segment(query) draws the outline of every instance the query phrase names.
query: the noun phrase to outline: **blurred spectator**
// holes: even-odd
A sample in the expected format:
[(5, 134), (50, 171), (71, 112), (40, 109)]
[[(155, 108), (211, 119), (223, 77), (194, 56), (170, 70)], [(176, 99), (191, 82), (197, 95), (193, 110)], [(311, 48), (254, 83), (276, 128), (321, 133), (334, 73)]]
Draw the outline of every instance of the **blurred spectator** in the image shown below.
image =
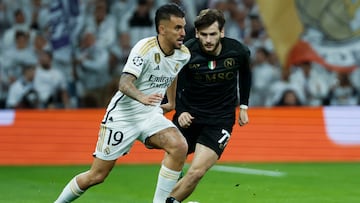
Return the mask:
[(295, 84), (290, 83), (289, 79), (290, 75), (290, 69), (286, 68), (282, 70), (281, 75), (281, 79), (277, 81), (274, 82), (268, 89), (268, 93), (265, 99), (265, 105), (263, 105), (267, 107), (276, 106), (280, 101), (284, 94), (287, 90), (291, 90), (296, 93), (297, 97), (302, 105), (306, 105), (305, 104), (306, 99), (304, 93), (301, 88)]
[[(0, 38), (2, 38), (4, 30), (5, 30), (10, 26), (10, 22), (9, 24), (7, 17), (6, 19), (6, 4), (1, 0), (0, 1)], [(0, 55), (1, 53), (1, 46), (3, 45), (0, 45)]]
[[(254, 14), (249, 16), (250, 20), (250, 24), (249, 31), (245, 34), (247, 34), (244, 39), (244, 43), (248, 46), (251, 52), (251, 53), (255, 53), (257, 48), (263, 46), (265, 46), (265, 42), (268, 37), (267, 35), (261, 19), (259, 15), (256, 15)], [(254, 54), (251, 55), (254, 57)]]
[(274, 47), (272, 41), (270, 37), (266, 37), (268, 38), (264, 41), (264, 46), (269, 52), (269, 63), (274, 66), (277, 67), (282, 67), (282, 66), (276, 53), (274, 49)]
[(124, 34), (120, 34), (118, 38), (117, 43), (112, 46), (110, 50), (109, 67), (110, 73), (113, 78), (116, 77), (120, 76), (120, 75), (125, 64), (129, 54), (132, 47), (130, 45), (130, 37), (129, 33), (122, 33)]
[(248, 13), (247, 12), (243, 7), (239, 6), (237, 6), (236, 1), (231, 1), (232, 3), (233, 4), (229, 6), (229, 9), (230, 17), (226, 23), (225, 32), (225, 34), (226, 32), (228, 37), (236, 39), (242, 42), (243, 42), (245, 37), (249, 31), (249, 22), (247, 17)]
[(121, 21), (125, 13), (131, 10), (133, 10), (136, 5), (136, 1), (132, 0), (114, 0), (111, 5), (110, 8), (110, 14), (115, 17), (117, 22)]
[[(51, 63), (52, 68), (58, 70), (65, 79), (67, 91), (70, 102), (69, 106), (68, 107), (72, 108), (76, 108), (78, 105), (75, 81), (75, 76), (73, 64), (73, 52), (72, 48), (68, 47), (64, 47), (56, 50), (52, 50), (52, 65)], [(50, 49), (49, 46), (45, 46), (45, 49)]]
[(329, 90), (329, 86), (328, 82), (330, 77), (324, 68), (315, 63), (308, 61), (304, 61), (306, 62), (301, 63), (294, 67), (294, 71), (290, 75), (290, 82), (301, 89), (304, 93), (306, 100), (304, 105), (313, 106), (321, 106), (323, 100), (327, 95)]
[(40, 108), (70, 108), (70, 102), (68, 93), (66, 80), (63, 74), (59, 70), (52, 68), (52, 53), (48, 50), (44, 50), (39, 56), (39, 64), (36, 69), (35, 73), (34, 84), (35, 89), (39, 95)]
[(9, 85), (21, 76), (21, 66), (27, 64), (35, 64), (37, 63), (37, 59), (35, 54), (32, 49), (29, 42), (29, 37), (28, 33), (18, 30), (15, 34), (14, 46), (12, 46), (8, 48), (4, 51), (3, 56), (4, 56), (2, 65), (3, 67), (4, 81)]
[(228, 5), (227, 0), (208, 0), (207, 3), (207, 7), (209, 8), (213, 8), (218, 9), (226, 13), (228, 9)]
[(275, 105), (276, 106), (301, 106), (302, 104), (300, 99), (296, 91), (292, 89), (285, 89), (282, 93), (282, 94), (279, 100)]
[(130, 46), (134, 46), (137, 41), (143, 38), (150, 36), (155, 35), (155, 25), (152, 18), (155, 14), (154, 13), (154, 9), (153, 0), (138, 0), (136, 6), (133, 10), (129, 10), (123, 17), (119, 24), (118, 30), (121, 35), (125, 34), (130, 36)]
[[(110, 83), (111, 79), (109, 67), (109, 51), (102, 46), (100, 46), (96, 43), (96, 39), (94, 34), (90, 33), (85, 33), (82, 38), (80, 46), (76, 51), (75, 56), (76, 73), (78, 78), (77, 83), (78, 96), (80, 97), (80, 107), (102, 107), (107, 103), (104, 100), (104, 96), (106, 85)], [(84, 106), (84, 100), (89, 100), (92, 96), (95, 102), (92, 102), (92, 106)]]
[(259, 47), (256, 51), (255, 55), (255, 59), (254, 63), (252, 67), (252, 84), (249, 102), (249, 106), (265, 106), (265, 98), (268, 96), (271, 85), (280, 79), (281, 75), (280, 69), (278, 67), (272, 66), (269, 62), (270, 53), (267, 49), (263, 47)]
[(31, 109), (38, 108), (39, 103), (39, 99), (38, 94), (34, 87), (35, 65), (23, 65), (22, 68), (22, 76), (19, 78), (13, 83), (10, 86), (6, 102), (6, 108), (17, 108), (15, 109), (24, 108), (29, 108)]
[(256, 3), (256, 0), (240, 0), (240, 2), (239, 2), (247, 11), (249, 15), (259, 15), (258, 7)]
[(92, 16), (91, 16), (86, 19), (85, 26), (85, 32), (88, 33), (94, 33), (96, 37), (96, 41), (98, 44), (98, 46), (102, 46), (108, 49), (109, 48), (116, 42), (116, 25), (114, 16), (110, 15), (108, 11), (109, 9), (108, 5), (107, 5), (106, 1), (96, 1), (95, 5), (95, 9)]
[(38, 59), (39, 57), (39, 56), (43, 51), (43, 50), (47, 49), (50, 45), (49, 46), (49, 42), (45, 36), (39, 32), (37, 32), (35, 37), (34, 42), (32, 45), (32, 48), (34, 52)]
[[(306, 98), (302, 91), (296, 86), (292, 84), (285, 80), (279, 80), (271, 85), (269, 88), (269, 92), (266, 98), (265, 99), (265, 107), (269, 107), (283, 105), (291, 103), (291, 104), (298, 103), (300, 104), (298, 105), (305, 105)], [(289, 102), (295, 100), (296, 97), (296, 102)], [(292, 97), (293, 94), (293, 99), (291, 99)]]
[(35, 37), (34, 40), (34, 44), (33, 42), (32, 47), (33, 51), (37, 57), (38, 59), (38, 57), (43, 51), (45, 49), (48, 47), (49, 47), (49, 43), (45, 36), (39, 32), (38, 32)]
[(349, 78), (349, 73), (338, 73), (337, 76), (337, 83), (331, 88), (327, 97), (325, 100), (324, 105), (355, 105), (359, 104), (358, 101), (358, 97), (359, 93), (355, 87), (354, 87)]
[(73, 63), (74, 47), (78, 46), (80, 33), (85, 29), (85, 20), (90, 19), (90, 15), (86, 16), (87, 13), (82, 8), (86, 9), (88, 4), (91, 4), (95, 1), (88, 0), (84, 1), (76, 0), (57, 0), (55, 1), (48, 1), (51, 14), (50, 14), (48, 39), (49, 43), (46, 47), (46, 49), (51, 49), (52, 55), (52, 69), (59, 70), (66, 80), (66, 86), (70, 104), (68, 107), (73, 108), (77, 107), (77, 99), (75, 83), (75, 79)]
[(30, 21), (30, 27), (33, 29), (37, 30), (42, 31), (46, 30), (49, 23), (49, 16), (50, 12), (48, 0), (31, 0), (31, 2), (29, 6), (25, 11), (26, 12), (27, 10)]
[(31, 43), (35, 35), (35, 30), (30, 28), (29, 24), (26, 21), (26, 19), (24, 13), (22, 9), (18, 9), (14, 11), (14, 17), (15, 21), (12, 25), (11, 27), (6, 30), (5, 31), (2, 38), (3, 48), (8, 48), (12, 46), (16, 36), (16, 32), (21, 31), (29, 34), (29, 42)]

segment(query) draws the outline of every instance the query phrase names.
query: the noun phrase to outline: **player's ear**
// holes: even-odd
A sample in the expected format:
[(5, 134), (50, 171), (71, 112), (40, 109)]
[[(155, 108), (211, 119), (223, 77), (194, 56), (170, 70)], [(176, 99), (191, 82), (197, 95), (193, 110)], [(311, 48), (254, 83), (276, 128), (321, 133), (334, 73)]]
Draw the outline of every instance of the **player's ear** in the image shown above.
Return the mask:
[(225, 32), (223, 27), (220, 32), (221, 39), (222, 38), (226, 37), (225, 36)]
[(198, 38), (199, 38), (199, 34), (197, 29), (195, 29), (195, 37)]
[(158, 30), (160, 35), (164, 35), (165, 33), (165, 29), (166, 29), (164, 24), (162, 23), (160, 23), (158, 27)]

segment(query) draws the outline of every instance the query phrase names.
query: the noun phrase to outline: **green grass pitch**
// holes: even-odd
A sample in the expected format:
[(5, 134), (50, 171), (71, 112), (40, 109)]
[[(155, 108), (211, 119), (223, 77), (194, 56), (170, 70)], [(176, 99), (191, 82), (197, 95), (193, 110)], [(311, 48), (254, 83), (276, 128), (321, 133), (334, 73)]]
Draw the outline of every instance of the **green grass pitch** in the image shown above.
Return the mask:
[[(218, 165), (263, 170), (273, 172), (282, 172), (284, 176), (270, 176), (262, 174), (249, 174), (212, 170), (208, 172), (195, 191), (184, 203), (192, 201), (203, 203), (356, 203), (360, 202), (360, 163), (241, 163), (221, 164)], [(75, 174), (87, 170), (90, 166), (0, 166), (0, 202), (13, 203), (46, 203), (53, 202), (64, 186)], [(106, 181), (102, 184), (89, 189), (76, 203), (150, 203), (154, 191), (159, 165), (123, 165), (119, 164), (114, 169)]]

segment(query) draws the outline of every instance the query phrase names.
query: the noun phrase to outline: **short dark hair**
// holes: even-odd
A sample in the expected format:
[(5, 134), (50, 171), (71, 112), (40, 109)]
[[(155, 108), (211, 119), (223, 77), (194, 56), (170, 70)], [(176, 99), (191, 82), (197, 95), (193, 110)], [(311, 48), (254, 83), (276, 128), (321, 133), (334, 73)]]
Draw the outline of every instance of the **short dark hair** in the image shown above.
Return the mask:
[(219, 30), (222, 30), (224, 28), (225, 22), (225, 18), (223, 12), (217, 9), (203, 9), (205, 10), (200, 11), (199, 15), (197, 16), (195, 21), (194, 24), (195, 28), (199, 30), (200, 29), (208, 27), (213, 24), (213, 23), (218, 22), (219, 28)]
[(173, 3), (168, 3), (158, 8), (155, 15), (155, 21), (156, 29), (157, 33), (159, 33), (159, 29), (158, 27), (161, 20), (170, 20), (170, 17), (173, 16), (179, 17), (181, 18), (185, 17), (185, 13), (177, 4)]

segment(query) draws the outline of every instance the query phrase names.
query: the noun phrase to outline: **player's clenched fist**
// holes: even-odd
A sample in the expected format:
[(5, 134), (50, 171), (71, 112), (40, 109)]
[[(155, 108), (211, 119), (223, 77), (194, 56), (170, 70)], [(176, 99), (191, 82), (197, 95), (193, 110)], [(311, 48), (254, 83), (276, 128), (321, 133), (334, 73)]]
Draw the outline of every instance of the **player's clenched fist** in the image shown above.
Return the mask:
[(187, 112), (183, 112), (183, 114), (182, 112), (178, 118), (178, 122), (180, 126), (180, 127), (184, 128), (188, 128), (191, 125), (192, 121), (194, 118), (195, 117), (191, 116), (191, 114)]

